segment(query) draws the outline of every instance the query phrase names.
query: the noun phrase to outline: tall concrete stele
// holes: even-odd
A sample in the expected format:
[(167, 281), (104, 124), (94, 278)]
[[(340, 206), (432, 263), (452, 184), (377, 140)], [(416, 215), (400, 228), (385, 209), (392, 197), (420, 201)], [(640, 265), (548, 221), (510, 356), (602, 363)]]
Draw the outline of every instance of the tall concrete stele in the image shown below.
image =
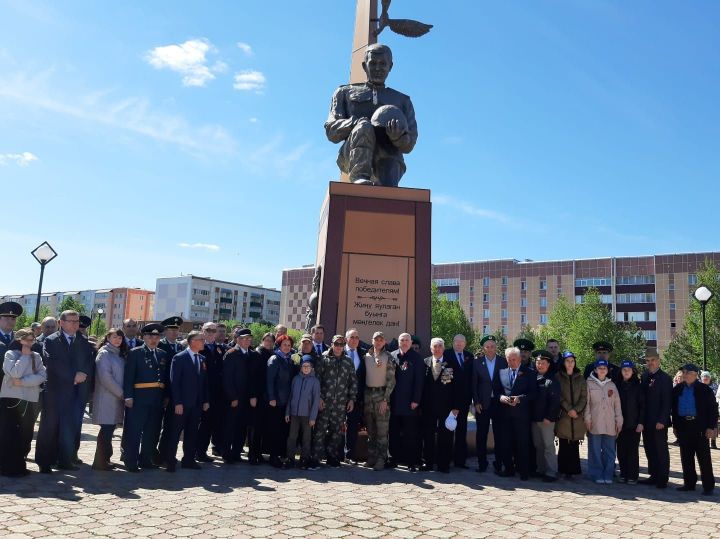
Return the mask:
[[(431, 265), (431, 207), (429, 190), (353, 183), (344, 178), (331, 182), (321, 210), (315, 280), (307, 311), (307, 327), (319, 322), (324, 325), (326, 335), (341, 333), (351, 327), (357, 328), (363, 341), (370, 343), (374, 331), (383, 331), (389, 341), (406, 331), (419, 337), (426, 351), (429, 345), (431, 320), (430, 305)], [(362, 66), (367, 48), (378, 42), (378, 34), (386, 27), (402, 35), (417, 37), (427, 32), (432, 27), (415, 21), (390, 19), (388, 15), (390, 0), (357, 0), (357, 7), (349, 83), (365, 83), (368, 78)], [(380, 3), (383, 11), (377, 14)]]

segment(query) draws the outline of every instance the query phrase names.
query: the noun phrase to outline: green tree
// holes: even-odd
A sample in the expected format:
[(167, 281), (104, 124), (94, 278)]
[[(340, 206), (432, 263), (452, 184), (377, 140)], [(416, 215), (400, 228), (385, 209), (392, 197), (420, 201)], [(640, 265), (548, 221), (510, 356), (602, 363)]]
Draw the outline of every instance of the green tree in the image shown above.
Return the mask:
[(451, 346), (454, 336), (458, 334), (465, 335), (468, 344), (468, 348), (473, 349), (475, 338), (475, 333), (467, 317), (461, 307), (458, 301), (452, 301), (439, 294), (437, 285), (433, 283), (431, 291), (431, 337), (441, 337), (445, 342), (447, 346)]
[(539, 337), (538, 332), (528, 325), (525, 325), (521, 330), (519, 334), (513, 340), (513, 342), (518, 339), (527, 339), (533, 342), (536, 349), (543, 349), (545, 342)]
[[(228, 329), (229, 338), (232, 340), (232, 335), (230, 335), (232, 328), (238, 326), (250, 329), (252, 334), (253, 346), (258, 346), (261, 342), (262, 336), (266, 333), (275, 333), (275, 326), (268, 322), (264, 323), (252, 322), (254, 323), (244, 323), (238, 320), (230, 320), (228, 321), (221, 321), (220, 323), (225, 325)], [(296, 347), (298, 345), (303, 332), (293, 329), (288, 329), (288, 333), (294, 340)], [(328, 338), (332, 336), (325, 336)]]
[(578, 367), (582, 369), (594, 360), (593, 343), (601, 340), (609, 342), (613, 345), (615, 362), (625, 358), (636, 360), (644, 357), (646, 345), (642, 332), (634, 323), (626, 324), (616, 323), (610, 310), (601, 300), (599, 290), (590, 288), (586, 293), (582, 304), (572, 305), (564, 298), (560, 298), (549, 316), (547, 325), (538, 329), (538, 341), (543, 343), (550, 338), (558, 339), (562, 350), (570, 349), (576, 354)]
[(108, 329), (105, 320), (96, 315), (92, 320), (90, 328), (88, 328), (88, 335), (94, 335), (103, 338)]
[[(34, 307), (29, 310), (24, 310), (20, 316), (16, 318), (15, 329), (29, 328), (34, 321)], [(42, 321), (44, 317), (52, 316), (49, 306), (45, 305), (41, 305), (39, 310), (38, 321)]]
[(75, 299), (71, 297), (65, 297), (60, 304), (58, 308), (58, 314), (68, 310), (73, 310), (77, 312), (82, 315), (86, 314), (86, 310), (85, 305), (81, 303)]
[[(697, 285), (691, 289), (693, 293), (697, 287), (704, 285), (715, 294), (706, 305), (706, 329), (708, 369), (716, 373), (720, 372), (720, 270), (707, 258), (697, 273)], [(677, 352), (677, 347), (681, 344), (688, 348), (687, 359), (701, 367), (703, 356), (702, 320), (701, 306), (693, 297), (690, 301), (690, 309), (686, 317), (684, 327), (678, 335), (685, 334), (676, 344), (673, 354)]]
[(671, 375), (671, 376), (684, 365), (688, 363), (697, 363), (698, 359), (691, 339), (687, 332), (683, 329), (675, 335), (669, 344), (663, 355), (662, 362), (663, 369)]

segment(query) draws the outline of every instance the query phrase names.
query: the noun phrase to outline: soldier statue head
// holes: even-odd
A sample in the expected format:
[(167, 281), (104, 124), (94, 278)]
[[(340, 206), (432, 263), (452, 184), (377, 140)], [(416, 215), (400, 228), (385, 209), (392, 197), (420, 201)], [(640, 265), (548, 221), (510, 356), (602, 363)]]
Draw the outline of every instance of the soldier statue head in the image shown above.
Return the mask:
[(366, 50), (364, 60), (362, 65), (364, 70), (368, 77), (368, 81), (376, 85), (384, 85), (385, 82), (393, 66), (392, 55), (392, 51), (387, 45), (379, 44), (372, 44)]

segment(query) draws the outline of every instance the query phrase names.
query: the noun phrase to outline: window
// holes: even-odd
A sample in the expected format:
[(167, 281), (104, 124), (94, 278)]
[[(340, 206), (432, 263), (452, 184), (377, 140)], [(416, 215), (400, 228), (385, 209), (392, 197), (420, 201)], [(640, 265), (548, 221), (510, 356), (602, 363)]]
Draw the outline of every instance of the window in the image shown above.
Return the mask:
[(483, 301), (484, 303), (488, 303), (490, 300), (490, 294), (488, 293), (483, 293)]
[(676, 324), (675, 322), (671, 322), (670, 327), (672, 328), (676, 328)]
[(459, 286), (459, 279), (457, 278), (447, 278), (443, 279), (435, 279), (435, 283), (440, 287), (449, 286)]
[(526, 280), (521, 280), (521, 290), (527, 290), (527, 284)]
[(651, 284), (655, 283), (655, 275), (641, 275), (639, 276), (625, 276), (616, 278), (616, 285), (630, 285)]
[(674, 283), (669, 283), (668, 288), (668, 290), (672, 291), (675, 290), (675, 286)]
[[(612, 304), (612, 295), (602, 295), (600, 296), (601, 300), (601, 303), (606, 304)], [(582, 295), (577, 295), (576, 294), (575, 299), (576, 304), (580, 304), (584, 303), (584, 296)]]
[(473, 302), (469, 302), (469, 307), (473, 307)]
[(502, 309), (501, 312), (501, 317), (503, 320), (507, 319), (508, 315), (508, 310), (506, 309)]
[(540, 281), (540, 290), (547, 290), (547, 280), (543, 280), (545, 279), (541, 280)]
[(520, 302), (520, 306), (523, 307), (527, 307), (528, 304), (527, 299), (528, 298), (521, 298)]
[(507, 325), (502, 325), (500, 329), (502, 334), (503, 335), (507, 335), (508, 329)]
[(502, 292), (501, 297), (501, 301), (503, 302), (507, 302), (508, 300), (508, 293), (506, 292)]
[(541, 297), (540, 300), (540, 307), (547, 307), (547, 298), (545, 297)]
[(490, 327), (487, 325), (483, 325), (483, 333), (484, 335), (488, 335), (490, 332)]
[(654, 322), (657, 320), (657, 316), (656, 312), (652, 311), (653, 312), (616, 312), (616, 321), (621, 322)]
[(643, 335), (646, 340), (657, 340), (657, 331), (655, 330), (643, 330)]
[(520, 322), (522, 326), (523, 326), (527, 325), (528, 321), (527, 315), (525, 314), (521, 314), (520, 318)]
[(473, 292), (474, 290), (474, 286), (470, 286), (469, 288), (470, 292)]
[(546, 314), (541, 314), (539, 319), (540, 321), (539, 323), (542, 325), (546, 325), (548, 321), (548, 315)]
[(484, 277), (483, 280), (483, 285), (484, 287), (488, 287), (490, 284), (490, 278), (488, 277)]
[(617, 294), (616, 298), (617, 304), (632, 303), (655, 303), (655, 293), (636, 293), (634, 294), (628, 293), (624, 294)]
[(444, 293), (439, 296), (444, 297), (449, 301), (458, 301), (459, 297), (459, 293)]
[(594, 277), (590, 278), (575, 279), (575, 287), (588, 287), (607, 286), (611, 286), (611, 278), (607, 277)]
[(489, 319), (490, 317), (490, 310), (488, 309), (484, 309), (483, 312), (483, 316), (485, 319)]
[(505, 286), (508, 285), (508, 277), (506, 276), (502, 276), (501, 279), (501, 285)]
[(688, 274), (688, 284), (691, 285), (695, 285), (698, 283), (697, 276), (696, 274)]
[(669, 305), (669, 309), (671, 310), (675, 310), (676, 308), (676, 304), (674, 303), (670, 303)]

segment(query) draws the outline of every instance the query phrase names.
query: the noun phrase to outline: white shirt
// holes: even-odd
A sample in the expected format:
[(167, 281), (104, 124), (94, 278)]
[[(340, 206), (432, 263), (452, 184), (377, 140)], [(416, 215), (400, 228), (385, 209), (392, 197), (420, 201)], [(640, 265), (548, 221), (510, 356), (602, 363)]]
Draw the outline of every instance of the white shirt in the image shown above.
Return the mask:
[(323, 343), (318, 343), (314, 341), (312, 342), (314, 350), (319, 354), (322, 354), (323, 350)]
[(68, 343), (74, 342), (74, 341), (76, 337), (75, 335), (70, 335), (63, 331), (62, 333)]
[(497, 359), (496, 355), (492, 360), (486, 357), (485, 358), (486, 362), (486, 366), (488, 370), (491, 379), (493, 378), (494, 374), (495, 364)]
[(245, 348), (239, 347), (240, 351), (244, 354), (248, 354), (248, 349), (243, 349)]

